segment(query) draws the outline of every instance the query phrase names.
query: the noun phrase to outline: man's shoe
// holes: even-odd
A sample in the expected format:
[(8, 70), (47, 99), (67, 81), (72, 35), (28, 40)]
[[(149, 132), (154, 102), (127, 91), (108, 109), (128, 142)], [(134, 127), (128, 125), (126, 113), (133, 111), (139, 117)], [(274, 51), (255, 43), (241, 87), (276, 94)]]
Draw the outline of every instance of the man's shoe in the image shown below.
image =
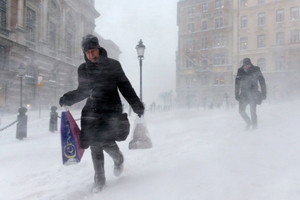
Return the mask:
[(251, 125), (249, 123), (245, 128), (246, 131), (249, 130)]
[(114, 168), (114, 175), (116, 176), (120, 176), (122, 174), (123, 170), (123, 165), (124, 167), (123, 163), (119, 165), (116, 165), (115, 163)]

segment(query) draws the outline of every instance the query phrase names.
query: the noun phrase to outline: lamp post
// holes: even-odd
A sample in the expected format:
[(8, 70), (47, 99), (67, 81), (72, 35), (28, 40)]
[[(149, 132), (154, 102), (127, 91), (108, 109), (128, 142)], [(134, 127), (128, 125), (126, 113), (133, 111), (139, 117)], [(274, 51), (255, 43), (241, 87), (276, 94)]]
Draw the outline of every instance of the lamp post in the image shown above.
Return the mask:
[(145, 47), (143, 44), (142, 40), (141, 38), (139, 42), (137, 46), (136, 44), (136, 48), (138, 56), (137, 59), (139, 60), (140, 66), (140, 99), (142, 102), (142, 60), (144, 59), (144, 55)]
[(22, 63), (19, 68), (18, 68), (20, 80), (20, 107), (24, 106), (23, 105), (22, 99), (22, 95), (23, 91), (22, 92), (23, 88), (23, 82), (22, 84), (23, 80), (23, 77), (26, 71), (25, 67), (24, 67)]

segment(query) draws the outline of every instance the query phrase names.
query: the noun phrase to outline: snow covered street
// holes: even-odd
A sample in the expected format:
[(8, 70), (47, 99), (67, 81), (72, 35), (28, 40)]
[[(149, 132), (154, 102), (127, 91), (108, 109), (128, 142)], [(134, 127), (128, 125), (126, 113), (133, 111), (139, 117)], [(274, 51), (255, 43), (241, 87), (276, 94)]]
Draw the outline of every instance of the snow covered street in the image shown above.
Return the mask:
[[(52, 133), (48, 131), (50, 111), (43, 111), (40, 119), (38, 111), (28, 111), (28, 138), (23, 141), (16, 140), (16, 125), (0, 132), (0, 189), (0, 199), (19, 200), (102, 200), (224, 200), (300, 200), (300, 134), (299, 117), (300, 111), (299, 100), (290, 102), (269, 104), (265, 102), (257, 107), (258, 121), (258, 130), (244, 131), (245, 124), (239, 114), (237, 108), (207, 110), (202, 109), (189, 110), (179, 109), (165, 112), (147, 113), (145, 116), (154, 147), (146, 150), (129, 150), (128, 145), (131, 135), (125, 141), (118, 144), (125, 157), (125, 165), (123, 174), (119, 177), (113, 177), (113, 161), (105, 154), (105, 164), (107, 187), (101, 192), (97, 194), (91, 193), (94, 172), (90, 155), (90, 149), (86, 150), (81, 163), (73, 166), (62, 166), (61, 155), (60, 136), (59, 132)], [(13, 115), (1, 115), (1, 128), (15, 120), (18, 114)], [(75, 119), (80, 118), (80, 111), (71, 110)], [(131, 115), (130, 120), (133, 124), (136, 115)]]

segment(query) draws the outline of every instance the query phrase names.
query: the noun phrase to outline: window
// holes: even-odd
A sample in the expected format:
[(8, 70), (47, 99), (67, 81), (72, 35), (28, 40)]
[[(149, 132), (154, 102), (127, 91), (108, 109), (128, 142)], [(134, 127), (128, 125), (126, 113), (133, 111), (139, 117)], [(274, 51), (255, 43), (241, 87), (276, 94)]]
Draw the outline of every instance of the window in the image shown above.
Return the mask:
[(208, 49), (208, 38), (205, 37), (201, 39), (201, 49)]
[(73, 42), (72, 43), (73, 39), (73, 35), (71, 33), (67, 32), (66, 35), (66, 54), (67, 58), (72, 58), (72, 52), (73, 44), (72, 46)]
[(202, 12), (207, 12), (208, 10), (208, 4), (207, 3), (203, 3), (202, 6)]
[(261, 5), (259, 4), (264, 4), (265, 2), (265, 0), (258, 0), (258, 4)]
[(56, 24), (50, 21), (49, 24), (49, 49), (53, 51), (56, 51), (56, 35), (57, 31)]
[(291, 32), (291, 36), (290, 40), (291, 44), (299, 43), (299, 30), (292, 30)]
[(241, 28), (247, 28), (248, 26), (248, 17), (246, 16), (242, 16), (241, 19)]
[(282, 56), (280, 56), (276, 58), (276, 65), (275, 63), (276, 67), (276, 71), (281, 71), (285, 69), (285, 58)]
[(299, 18), (299, 7), (298, 6), (296, 7), (292, 7), (291, 10), (291, 20), (298, 20)]
[(284, 43), (284, 32), (277, 32), (276, 35), (276, 45), (283, 45)]
[(225, 63), (225, 53), (216, 53), (215, 55), (214, 53), (213, 62), (213, 63), (215, 66), (220, 65), (224, 65)]
[(6, 14), (7, 10), (6, 7), (7, 1), (5, 0), (0, 0), (0, 28), (2, 28), (6, 29), (7, 28), (6, 19), (7, 21)]
[(240, 0), (240, 7), (243, 8), (248, 6), (248, 0)]
[(35, 38), (36, 22), (36, 12), (30, 8), (28, 7), (27, 7), (26, 24), (26, 40), (27, 40), (34, 43), (35, 42)]
[(202, 57), (201, 62), (201, 67), (202, 67), (206, 68), (208, 65), (208, 60), (206, 58)]
[(258, 26), (262, 26), (265, 25), (266, 22), (265, 13), (259, 13), (258, 16)]
[(194, 40), (188, 40), (190, 41), (186, 41), (186, 52), (189, 52), (197, 50), (196, 49), (196, 41)]
[(266, 36), (264, 35), (258, 35), (257, 40), (257, 46), (258, 48), (262, 48), (266, 47)]
[(218, 17), (220, 18), (215, 18), (215, 28), (219, 28), (223, 27), (223, 17)]
[(280, 9), (276, 11), (276, 22), (279, 23), (284, 21), (284, 10), (282, 9)]
[(188, 15), (191, 16), (195, 14), (195, 7), (191, 6), (193, 7), (189, 7), (188, 10)]
[(263, 58), (259, 58), (257, 62), (257, 65), (260, 67), (261, 71), (266, 71), (266, 60)]
[(225, 45), (225, 37), (223, 33), (216, 33), (215, 35), (214, 33), (213, 42), (213, 47), (224, 47)]
[(5, 51), (3, 46), (0, 46), (0, 69), (4, 69), (5, 67), (5, 54), (4, 56)]
[(240, 48), (241, 50), (245, 50), (248, 49), (248, 37), (241, 37), (240, 40)]
[(224, 0), (215, 0), (215, 9), (219, 9), (224, 7)]
[(207, 30), (208, 28), (208, 24), (207, 20), (203, 21), (202, 22), (202, 30)]
[(194, 23), (190, 23), (189, 25), (188, 23), (188, 32), (190, 33), (194, 32)]

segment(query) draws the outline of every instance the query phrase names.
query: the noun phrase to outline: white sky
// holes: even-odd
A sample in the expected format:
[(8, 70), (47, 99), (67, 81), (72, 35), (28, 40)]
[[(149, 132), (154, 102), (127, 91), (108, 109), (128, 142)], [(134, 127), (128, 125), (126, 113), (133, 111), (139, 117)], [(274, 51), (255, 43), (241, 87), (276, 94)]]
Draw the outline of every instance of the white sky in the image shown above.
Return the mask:
[(176, 70), (175, 57), (178, 44), (178, 39), (177, 35), (178, 30), (177, 25), (177, 0), (168, 0), (164, 1), (158, 0), (147, 1), (135, 0), (118, 1), (114, 0), (95, 0), (95, 7), (101, 15), (96, 21), (96, 32), (100, 34), (103, 38), (112, 40), (119, 46), (122, 53), (120, 57), (120, 61), (126, 74), (131, 82), (138, 95), (140, 90), (140, 69), (135, 48), (141, 38), (146, 47), (145, 54), (145, 58), (143, 61), (142, 79), (143, 101), (148, 105), (158, 100), (158, 94), (162, 92), (167, 92), (173, 89), (173, 96), (175, 96), (175, 76)]

